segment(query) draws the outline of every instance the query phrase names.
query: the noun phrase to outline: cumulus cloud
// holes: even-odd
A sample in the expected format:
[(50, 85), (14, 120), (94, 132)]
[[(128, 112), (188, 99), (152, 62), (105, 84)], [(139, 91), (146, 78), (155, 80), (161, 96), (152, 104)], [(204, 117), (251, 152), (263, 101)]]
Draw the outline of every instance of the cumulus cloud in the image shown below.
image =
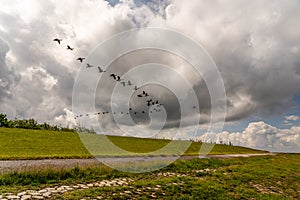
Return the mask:
[(203, 141), (208, 141), (211, 135), (216, 136), (217, 134), (217, 143), (228, 143), (230, 142), (236, 145), (244, 146), (254, 148), (276, 152), (299, 152), (300, 148), (300, 131), (299, 133), (300, 128), (299, 126), (295, 126), (288, 129), (280, 129), (261, 121), (259, 122), (255, 122), (249, 123), (248, 127), (244, 131), (240, 132), (235, 132), (231, 133), (226, 131), (218, 134), (212, 133), (207, 133), (197, 138)]
[[(111, 35), (123, 30), (131, 29), (134, 24), (127, 15), (130, 9), (127, 4), (113, 8), (105, 1), (87, 1), (74, 3), (73, 1), (57, 2), (59, 1), (50, 1), (46, 2), (34, 1), (20, 2), (16, 4), (9, 1), (5, 1), (1, 2), (0, 15), (0, 50), (0, 62), (1, 66), (0, 71), (0, 98), (1, 102), (0, 111), (7, 113), (10, 118), (16, 117), (21, 118), (35, 117), (40, 121), (55, 122), (55, 118), (64, 114), (66, 108), (71, 109), (72, 101), (72, 91), (75, 77), (80, 65), (75, 59), (80, 56), (87, 56), (88, 52), (96, 45)], [(56, 36), (63, 39), (62, 44), (58, 45), (52, 41)], [(65, 51), (67, 43), (75, 48), (74, 52)]]
[[(228, 101), (228, 116), (227, 120), (231, 121), (251, 116), (251, 114), (256, 113), (267, 115), (275, 113), (279, 110), (286, 109), (293, 104), (292, 100), (293, 96), (299, 93), (299, 83), (300, 79), (299, 74), (295, 73), (300, 67), (298, 60), (300, 43), (299, 42), (299, 30), (296, 29), (300, 16), (298, 12), (299, 1), (294, 0), (288, 3), (281, 1), (252, 1), (248, 3), (233, 0), (229, 1), (201, 1), (193, 0), (188, 3), (179, 0), (175, 0), (166, 8), (167, 16), (167, 20), (160, 26), (165, 26), (176, 29), (189, 35), (204, 45), (220, 69), (225, 83)], [(156, 21), (149, 23), (154, 25)]]
[(75, 121), (73, 112), (69, 110), (66, 108), (64, 108), (64, 111), (65, 113), (61, 115), (54, 118), (54, 122), (58, 124), (63, 126), (64, 127), (75, 127), (76, 125), (76, 121)]
[(9, 98), (11, 95), (12, 91), (16, 85), (17, 85), (20, 80), (21, 77), (9, 63), (9, 60), (7, 60), (9, 50), (9, 46), (0, 38), (0, 85), (0, 102), (4, 100), (4, 98)]

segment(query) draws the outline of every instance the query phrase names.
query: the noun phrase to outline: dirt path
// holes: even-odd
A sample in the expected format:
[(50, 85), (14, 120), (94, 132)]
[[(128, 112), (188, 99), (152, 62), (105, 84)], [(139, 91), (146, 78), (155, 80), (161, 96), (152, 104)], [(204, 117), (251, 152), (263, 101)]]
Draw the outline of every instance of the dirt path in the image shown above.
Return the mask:
[[(76, 166), (85, 166), (99, 164), (101, 163), (96, 159), (46, 159), (44, 160), (8, 160), (0, 161), (0, 173), (5, 173), (10, 171), (23, 170), (38, 168), (52, 167), (63, 168), (70, 168)], [(169, 156), (153, 156), (151, 157), (126, 157), (122, 158), (120, 157), (116, 157), (100, 158), (105, 162), (112, 162), (123, 163), (135, 161), (148, 162), (163, 160), (174, 160), (175, 157)], [(183, 160), (197, 158), (223, 158), (246, 157), (257, 156), (274, 155), (269, 153), (262, 154), (237, 154), (217, 155), (195, 156), (183, 156), (178, 159)]]

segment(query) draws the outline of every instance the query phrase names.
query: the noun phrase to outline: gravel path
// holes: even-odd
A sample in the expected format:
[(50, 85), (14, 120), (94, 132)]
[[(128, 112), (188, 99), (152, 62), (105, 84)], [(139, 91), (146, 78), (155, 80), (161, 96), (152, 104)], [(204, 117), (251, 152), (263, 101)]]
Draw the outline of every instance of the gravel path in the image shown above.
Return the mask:
[[(96, 159), (45, 159), (43, 160), (8, 160), (0, 161), (0, 173), (5, 173), (10, 171), (23, 170), (35, 168), (51, 167), (64, 168), (70, 168), (76, 166), (85, 166), (99, 164), (101, 163)], [(122, 158), (120, 157), (116, 157), (100, 158), (105, 162), (112, 162), (123, 163), (135, 161), (148, 162), (163, 160), (174, 160), (174, 157), (170, 156), (153, 156), (151, 157), (126, 157)], [(269, 153), (265, 153), (263, 154), (237, 154), (217, 155), (195, 156), (185, 156), (178, 158), (182, 160), (197, 158), (222, 158), (245, 157), (256, 156), (273, 155)]]

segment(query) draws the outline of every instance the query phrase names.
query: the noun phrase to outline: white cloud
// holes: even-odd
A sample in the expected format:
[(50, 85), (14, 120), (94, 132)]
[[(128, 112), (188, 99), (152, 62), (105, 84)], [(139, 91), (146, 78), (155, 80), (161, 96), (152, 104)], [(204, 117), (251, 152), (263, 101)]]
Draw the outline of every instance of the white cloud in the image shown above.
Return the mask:
[(41, 80), (41, 85), (39, 85), (39, 86), (43, 85), (45, 90), (48, 91), (50, 91), (57, 83), (57, 79), (56, 79), (52, 76), (46, 72), (46, 70), (40, 67), (31, 67), (26, 70), (26, 71), (21, 73), (23, 79), (26, 79), (31, 82), (33, 81), (35, 82)]
[(289, 116), (285, 116), (285, 120), (288, 121), (298, 121), (299, 117), (295, 115), (291, 115)]
[(249, 123), (248, 127), (244, 131), (240, 132), (235, 132), (231, 133), (226, 131), (218, 134), (212, 133), (209, 134), (207, 133), (198, 138), (204, 141), (211, 135), (218, 136), (218, 142), (222, 141), (226, 143), (232, 142), (234, 145), (238, 145), (243, 146), (265, 150), (280, 152), (299, 152), (300, 148), (300, 127), (295, 126), (288, 129), (280, 129), (270, 125), (262, 121), (256, 122)]
[(62, 125), (60, 126), (74, 128), (76, 126), (76, 122), (74, 118), (74, 114), (69, 110), (66, 108), (62, 109), (64, 110), (64, 114), (58, 116), (54, 118), (54, 122), (57, 124)]

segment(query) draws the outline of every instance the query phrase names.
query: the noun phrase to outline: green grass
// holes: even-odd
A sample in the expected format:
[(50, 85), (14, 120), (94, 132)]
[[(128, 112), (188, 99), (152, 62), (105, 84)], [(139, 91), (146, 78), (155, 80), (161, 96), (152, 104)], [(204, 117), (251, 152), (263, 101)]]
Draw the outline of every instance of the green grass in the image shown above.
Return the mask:
[[(272, 156), (263, 156), (244, 158), (216, 159), (203, 159), (179, 160), (168, 166), (158, 171), (140, 174), (133, 174), (121, 172), (102, 166), (93, 166), (82, 168), (77, 167), (70, 169), (44, 169), (0, 175), (0, 192), (16, 192), (28, 189), (44, 188), (50, 186), (68, 184), (85, 183), (107, 179), (112, 179), (118, 177), (129, 177), (134, 180), (128, 186), (106, 187), (93, 188), (69, 192), (61, 195), (59, 193), (54, 199), (70, 199), (95, 198), (100, 196), (104, 199), (150, 199), (152, 194), (158, 199), (300, 199), (300, 154), (279, 154)], [(164, 176), (160, 174), (169, 172), (175, 173), (175, 176)], [(130, 195), (124, 194), (124, 191), (131, 191)], [(161, 189), (155, 189), (159, 185)]]
[(77, 158), (90, 157), (89, 152), (85, 149), (76, 133), (68, 132), (45, 131), (37, 130), (18, 129), (12, 128), (0, 128), (0, 159), (27, 159), (50, 158)]
[[(69, 132), (60, 132), (52, 131), (34, 130), (7, 128), (0, 128), (0, 159), (4, 160), (13, 159), (33, 159), (56, 158), (87, 158), (92, 157), (80, 140), (80, 138), (84, 140), (86, 146), (94, 155), (103, 156), (122, 156), (126, 155), (135, 156), (143, 153), (147, 155), (168, 155), (177, 154), (181, 152), (186, 152), (185, 155), (198, 155), (202, 144), (200, 143), (192, 143), (185, 141), (175, 141), (156, 139), (146, 139), (127, 137), (108, 136), (89, 134), (80, 134)], [(215, 145), (210, 154), (223, 154), (246, 153), (263, 153), (260, 151), (242, 147), (219, 145)], [(127, 151), (116, 151), (109, 144), (111, 143)], [(168, 149), (160, 150), (160, 148), (165, 146), (168, 145)], [(186, 149), (191, 143), (191, 145), (186, 151)]]

